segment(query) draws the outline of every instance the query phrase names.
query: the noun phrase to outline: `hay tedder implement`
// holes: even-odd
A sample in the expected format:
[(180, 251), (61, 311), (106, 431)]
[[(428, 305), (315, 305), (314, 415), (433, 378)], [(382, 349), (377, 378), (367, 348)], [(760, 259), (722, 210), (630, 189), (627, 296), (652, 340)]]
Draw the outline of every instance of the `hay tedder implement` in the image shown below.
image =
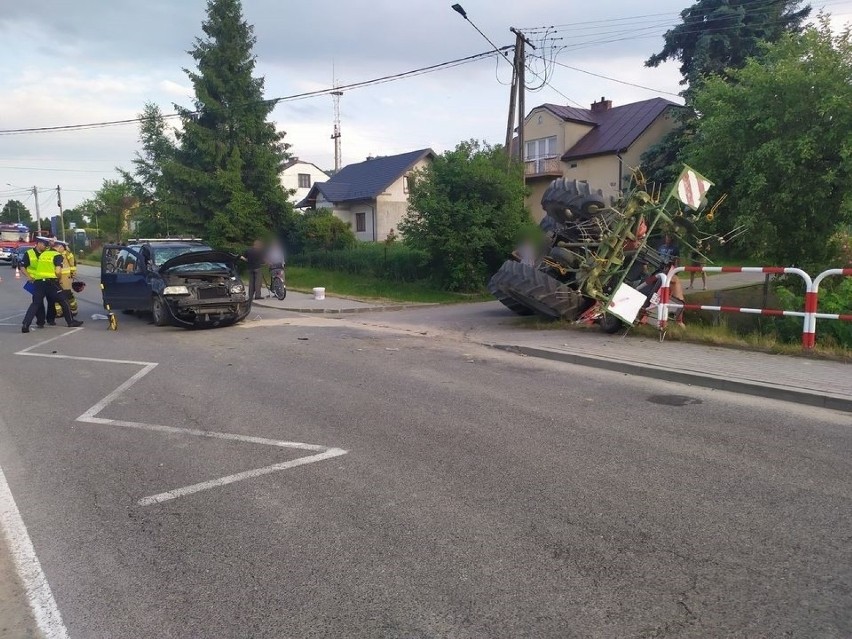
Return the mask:
[[(546, 215), (541, 224), (544, 235), (534, 257), (522, 257), (523, 251), (515, 252), (490, 279), (489, 292), (511, 310), (522, 315), (536, 314), (548, 318), (599, 324), (604, 331), (613, 333), (623, 326), (648, 317), (657, 302), (656, 293), (662, 283), (659, 275), (674, 267), (671, 257), (652, 248), (647, 242), (656, 227), (662, 226), (685, 247), (707, 241), (711, 236), (702, 237), (696, 226), (701, 219), (710, 219), (721, 200), (706, 213), (704, 197), (685, 210), (682, 206), (669, 207), (672, 201), (683, 203), (676, 186), (662, 203), (657, 188), (649, 186), (638, 171), (633, 176), (631, 188), (618, 202), (591, 188), (587, 182), (562, 179), (555, 180), (546, 191), (541, 202)], [(691, 170), (687, 166), (681, 179)], [(702, 185), (706, 190), (710, 183), (706, 181)]]

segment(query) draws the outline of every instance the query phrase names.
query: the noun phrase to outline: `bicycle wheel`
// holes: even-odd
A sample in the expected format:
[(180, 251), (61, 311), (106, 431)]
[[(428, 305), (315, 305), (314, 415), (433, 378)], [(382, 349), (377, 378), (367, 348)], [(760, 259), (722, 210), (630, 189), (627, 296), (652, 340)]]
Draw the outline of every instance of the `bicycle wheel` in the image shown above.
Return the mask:
[(278, 277), (274, 277), (272, 280), (272, 292), (278, 300), (283, 300), (286, 296), (286, 289), (283, 284), (282, 280)]

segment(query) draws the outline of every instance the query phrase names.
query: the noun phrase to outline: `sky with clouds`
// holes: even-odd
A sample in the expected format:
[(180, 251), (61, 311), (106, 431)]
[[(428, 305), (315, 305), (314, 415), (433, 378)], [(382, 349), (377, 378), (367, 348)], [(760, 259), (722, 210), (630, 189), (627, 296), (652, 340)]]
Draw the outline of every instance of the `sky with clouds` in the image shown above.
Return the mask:
[[(205, 16), (206, 0), (30, 0), (0, 0), (0, 130), (111, 121), (136, 117), (146, 101), (153, 101), (169, 114), (175, 103), (189, 107), (192, 93), (184, 68), (193, 64), (187, 53)], [(265, 76), (267, 97), (281, 97), (329, 87), (335, 78), (344, 85), (449, 61), (489, 50), (489, 44), (451, 8), (451, 0), (242, 0), (245, 17), (256, 29), (257, 74)], [(499, 46), (514, 43), (509, 27), (528, 29), (555, 25), (546, 52), (557, 53), (555, 66), (532, 58), (532, 69), (549, 80), (549, 85), (527, 95), (527, 109), (544, 102), (588, 105), (603, 95), (617, 104), (660, 96), (677, 101), (680, 77), (674, 62), (649, 70), (642, 62), (662, 47), (662, 36), (691, 0), (656, 0), (648, 4), (627, 0), (599, 0), (593, 4), (558, 0), (465, 0), (461, 3), (472, 21)], [(357, 162), (372, 154), (384, 155), (429, 147), (441, 152), (470, 137), (499, 143), (504, 138), (511, 66), (505, 61), (492, 58), (413, 78), (345, 92), (341, 100), (343, 164)], [(0, 135), (0, 207), (11, 196), (22, 200), (34, 211), (33, 198), (17, 190), (22, 187), (54, 188), (61, 184), (64, 209), (89, 198), (105, 178), (116, 178), (114, 166), (128, 167), (138, 144), (135, 124), (73, 132)], [(330, 96), (278, 104), (272, 115), (295, 154), (324, 168), (333, 167), (333, 105)], [(824, 0), (812, 5), (830, 11), (838, 25), (852, 20), (852, 0)], [(43, 213), (56, 214), (55, 193), (46, 191), (40, 198)], [(641, 88), (586, 74), (563, 65), (647, 87)], [(545, 32), (531, 31), (534, 43)]]

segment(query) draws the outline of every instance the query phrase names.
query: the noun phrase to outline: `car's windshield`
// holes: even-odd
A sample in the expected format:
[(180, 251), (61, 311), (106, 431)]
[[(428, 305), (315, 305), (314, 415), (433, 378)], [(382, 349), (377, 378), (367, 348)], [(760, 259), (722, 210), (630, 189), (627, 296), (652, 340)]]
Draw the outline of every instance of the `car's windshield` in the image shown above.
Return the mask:
[[(192, 246), (166, 247), (152, 247), (153, 261), (156, 266), (160, 266), (169, 260), (185, 254), (212, 250), (209, 246), (201, 245), (194, 245)], [(204, 262), (193, 263), (176, 266), (172, 270), (176, 272), (199, 271), (229, 271), (228, 267), (225, 263), (202, 261)]]
[(154, 264), (158, 266), (162, 265), (167, 261), (178, 256), (188, 253), (213, 250), (210, 247), (202, 245), (193, 245), (191, 246), (178, 246), (162, 247), (152, 246), (152, 255)]

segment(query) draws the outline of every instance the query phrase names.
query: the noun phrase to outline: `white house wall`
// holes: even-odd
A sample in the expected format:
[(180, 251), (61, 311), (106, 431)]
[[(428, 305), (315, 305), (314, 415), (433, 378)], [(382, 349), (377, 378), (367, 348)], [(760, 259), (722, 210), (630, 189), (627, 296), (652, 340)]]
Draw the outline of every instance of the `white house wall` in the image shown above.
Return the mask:
[(311, 163), (302, 163), (300, 162), (282, 171), (280, 178), (282, 186), (289, 191), (295, 190), (295, 195), (289, 196), (290, 203), (295, 204), (303, 199), (309, 194), (310, 188), (299, 188), (298, 183), (298, 178), (299, 174), (307, 174), (311, 176), (311, 185), (317, 182), (326, 182), (330, 177), (324, 172)]

